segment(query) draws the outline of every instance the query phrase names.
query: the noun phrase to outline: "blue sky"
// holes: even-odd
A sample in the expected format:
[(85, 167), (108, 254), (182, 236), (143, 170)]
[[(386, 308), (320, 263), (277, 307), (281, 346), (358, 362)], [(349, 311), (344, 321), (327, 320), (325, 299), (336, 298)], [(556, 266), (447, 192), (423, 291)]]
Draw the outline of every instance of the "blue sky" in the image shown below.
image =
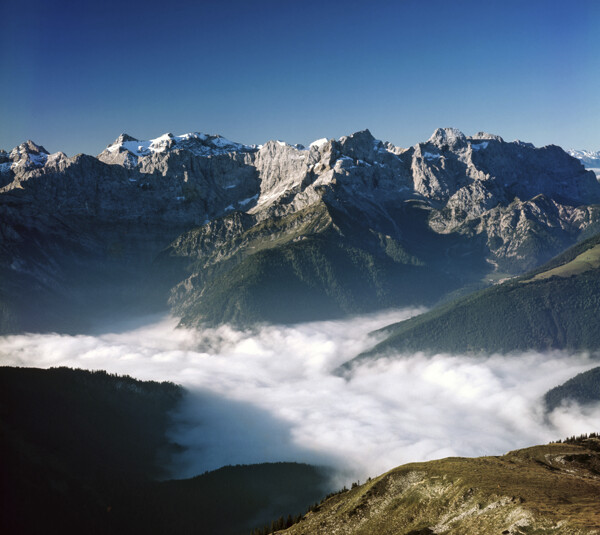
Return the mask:
[(0, 147), (8, 149), (29, 138), (53, 151), (98, 153), (123, 131), (145, 140), (169, 132), (176, 134), (192, 131), (219, 133), (235, 141), (260, 144), (272, 139), (305, 144), (319, 137), (339, 137), (368, 127), (376, 137), (404, 147), (426, 139), (437, 126), (454, 126), (469, 134), (482, 130), (535, 143), (600, 150), (600, 2), (595, 0), (547, 1), (524, 0), (382, 1), (205, 1), (168, 3), (146, 0), (89, 2), (49, 0), (3, 0), (3, 30), (0, 36), (0, 53), (3, 75), (0, 87)]

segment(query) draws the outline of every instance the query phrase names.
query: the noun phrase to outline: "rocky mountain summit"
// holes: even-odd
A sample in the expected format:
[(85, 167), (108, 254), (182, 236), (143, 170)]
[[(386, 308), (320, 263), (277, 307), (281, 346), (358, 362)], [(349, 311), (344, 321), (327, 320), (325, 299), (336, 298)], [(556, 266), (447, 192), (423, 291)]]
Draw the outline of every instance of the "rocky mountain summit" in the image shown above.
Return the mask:
[(83, 296), (105, 285), (121, 287), (115, 300), (131, 304), (142, 295), (164, 306), (166, 299), (186, 323), (235, 321), (242, 323), (265, 320), (295, 321), (310, 318), (316, 310), (325, 318), (397, 305), (432, 303), (447, 293), (504, 273), (518, 273), (533, 267), (598, 229), (600, 186), (594, 175), (556, 145), (540, 148), (521, 142), (506, 142), (496, 135), (481, 133), (468, 137), (454, 128), (437, 129), (429, 140), (404, 149), (376, 139), (366, 130), (335, 140), (319, 140), (306, 147), (273, 140), (261, 146), (247, 146), (208, 134), (165, 135), (143, 142), (123, 133), (98, 156), (51, 154), (30, 140), (0, 157), (0, 274), (0, 314), (8, 331), (27, 324), (33, 318), (21, 295), (30, 290), (27, 300), (53, 302), (60, 296), (68, 312), (74, 300), (84, 307), (89, 298)]

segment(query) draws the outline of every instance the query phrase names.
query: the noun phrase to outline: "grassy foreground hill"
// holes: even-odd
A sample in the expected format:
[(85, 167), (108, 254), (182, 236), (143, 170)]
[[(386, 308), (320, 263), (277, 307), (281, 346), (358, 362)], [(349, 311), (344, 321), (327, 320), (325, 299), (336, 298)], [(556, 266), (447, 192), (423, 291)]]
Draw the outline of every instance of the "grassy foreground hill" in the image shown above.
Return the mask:
[(416, 351), (437, 352), (502, 352), (556, 349), (596, 351), (600, 349), (600, 234), (595, 236), (571, 248), (542, 267), (525, 275), (443, 305), (424, 314), (384, 328), (389, 336), (371, 351), (359, 358), (390, 352)]
[(341, 494), (331, 497), (284, 533), (291, 535), (318, 535), (322, 534), (359, 535), (499, 534), (509, 535), (543, 534), (580, 535), (600, 532), (600, 439), (586, 438), (572, 443), (554, 443), (511, 452), (499, 457), (463, 458), (450, 458), (429, 462), (404, 465)]

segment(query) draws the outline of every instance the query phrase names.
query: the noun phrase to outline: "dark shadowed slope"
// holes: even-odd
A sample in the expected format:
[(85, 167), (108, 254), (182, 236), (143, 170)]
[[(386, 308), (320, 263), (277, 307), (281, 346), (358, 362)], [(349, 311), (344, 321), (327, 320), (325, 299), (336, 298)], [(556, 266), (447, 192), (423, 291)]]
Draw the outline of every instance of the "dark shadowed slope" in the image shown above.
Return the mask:
[(545, 398), (546, 407), (550, 411), (559, 406), (563, 403), (574, 402), (584, 405), (600, 402), (600, 366), (593, 369), (579, 374), (562, 384), (552, 389), (546, 393)]
[(105, 373), (62, 368), (46, 370), (2, 367), (0, 371), (0, 533), (31, 535), (40, 533), (147, 534), (221, 533), (227, 535), (241, 535), (277, 516), (300, 513), (328, 490), (328, 474), (314, 466), (292, 463), (283, 463), (228, 467), (187, 480), (160, 481), (155, 478), (167, 475), (163, 469), (178, 446), (165, 438), (170, 414), (184, 394), (183, 388), (170, 383), (144, 382)]

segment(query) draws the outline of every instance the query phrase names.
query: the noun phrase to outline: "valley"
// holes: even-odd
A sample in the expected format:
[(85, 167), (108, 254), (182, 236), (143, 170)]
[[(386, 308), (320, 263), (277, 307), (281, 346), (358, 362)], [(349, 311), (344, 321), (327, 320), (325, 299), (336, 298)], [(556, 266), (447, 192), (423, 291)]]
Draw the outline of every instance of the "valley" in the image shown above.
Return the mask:
[[(51, 524), (57, 532), (124, 533), (249, 533), (283, 517), (291, 533), (343, 532), (420, 534), (494, 530), (504, 533), (586, 533), (600, 526), (592, 511), (597, 481), (596, 440), (523, 448), (594, 430), (598, 419), (598, 249), (600, 241), (600, 183), (580, 162), (556, 146), (539, 147), (485, 133), (470, 136), (445, 127), (426, 140), (405, 149), (376, 139), (368, 130), (303, 146), (276, 141), (250, 146), (205, 134), (165, 135), (145, 142), (124, 134), (97, 156), (52, 154), (30, 141), (0, 155), (0, 359), (4, 384), (1, 404), (6, 496), (5, 530), (34, 533)], [(517, 466), (526, 477), (519, 486), (511, 475)], [(24, 521), (24, 503), (40, 512)], [(554, 494), (538, 493), (552, 479)], [(574, 492), (573, 476), (587, 484)]]
[(600, 1), (543, 1), (419, 0), (352, 2), (333, 0), (215, 2), (2, 0), (0, 123), (0, 535), (600, 535)]

